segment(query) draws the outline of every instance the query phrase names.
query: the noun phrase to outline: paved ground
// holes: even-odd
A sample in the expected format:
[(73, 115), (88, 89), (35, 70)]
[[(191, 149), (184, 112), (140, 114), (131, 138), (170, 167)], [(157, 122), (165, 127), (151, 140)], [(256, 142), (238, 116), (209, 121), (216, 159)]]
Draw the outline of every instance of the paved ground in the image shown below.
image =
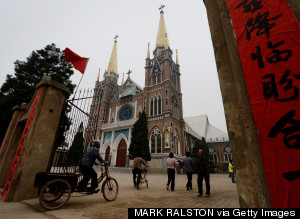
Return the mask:
[(127, 208), (139, 207), (174, 208), (224, 208), (239, 208), (236, 184), (232, 184), (227, 174), (211, 174), (211, 197), (197, 197), (196, 180), (196, 175), (193, 175), (193, 185), (194, 189), (188, 192), (185, 187), (186, 179), (186, 175), (176, 175), (175, 182), (175, 192), (167, 191), (165, 186), (167, 179), (167, 174), (148, 174), (149, 188), (142, 186), (141, 190), (134, 189), (132, 183), (132, 175), (125, 173), (121, 173), (111, 172), (111, 175), (116, 178), (119, 184), (119, 193), (117, 199), (112, 202), (106, 202), (101, 193), (79, 197), (77, 193), (73, 193), (68, 203), (61, 209), (54, 211), (45, 211), (39, 204), (38, 199), (27, 200), (19, 203), (9, 203), (0, 201), (0, 218), (20, 218), (24, 219), (31, 218), (68, 218), (72, 219), (81, 218), (127, 218)]

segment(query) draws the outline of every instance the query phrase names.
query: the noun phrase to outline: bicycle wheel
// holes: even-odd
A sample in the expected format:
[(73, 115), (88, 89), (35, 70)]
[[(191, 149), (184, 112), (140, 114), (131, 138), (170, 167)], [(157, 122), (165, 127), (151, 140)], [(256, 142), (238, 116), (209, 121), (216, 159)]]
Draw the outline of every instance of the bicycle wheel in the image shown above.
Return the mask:
[(47, 210), (53, 210), (57, 209), (61, 207), (67, 203), (70, 197), (71, 193), (71, 187), (69, 183), (65, 180), (61, 179), (55, 179), (57, 180), (52, 180), (47, 183), (46, 184), (41, 190), (39, 197), (39, 201), (42, 207), (46, 209)]
[(118, 185), (117, 181), (113, 178), (109, 178), (107, 179), (106, 179), (102, 186), (102, 191), (104, 199), (109, 202), (115, 200), (118, 194)]

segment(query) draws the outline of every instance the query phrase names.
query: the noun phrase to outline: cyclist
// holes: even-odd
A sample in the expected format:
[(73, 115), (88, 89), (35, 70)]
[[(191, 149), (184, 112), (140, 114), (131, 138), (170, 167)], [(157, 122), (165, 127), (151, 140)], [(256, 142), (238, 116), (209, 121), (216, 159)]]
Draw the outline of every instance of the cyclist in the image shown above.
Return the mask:
[(107, 164), (102, 158), (99, 153), (100, 141), (98, 140), (94, 140), (93, 144), (88, 150), (81, 160), (80, 166), (80, 170), (83, 175), (84, 176), (82, 180), (80, 181), (78, 186), (79, 190), (84, 189), (86, 188), (89, 181), (91, 178), (91, 186), (90, 191), (93, 192), (97, 192), (100, 190), (96, 188), (99, 186), (98, 185), (97, 178), (97, 174), (95, 170), (93, 168), (94, 163), (95, 165), (96, 158), (100, 163), (104, 164), (103, 163)]
[[(134, 159), (132, 172), (133, 174), (133, 182), (135, 187), (139, 190), (140, 188), (139, 186), (141, 177), (142, 169), (142, 167), (143, 163), (146, 167), (150, 167), (146, 164), (146, 162), (143, 158), (139, 157), (137, 157), (135, 158)], [(138, 175), (137, 180), (136, 182), (136, 175)]]

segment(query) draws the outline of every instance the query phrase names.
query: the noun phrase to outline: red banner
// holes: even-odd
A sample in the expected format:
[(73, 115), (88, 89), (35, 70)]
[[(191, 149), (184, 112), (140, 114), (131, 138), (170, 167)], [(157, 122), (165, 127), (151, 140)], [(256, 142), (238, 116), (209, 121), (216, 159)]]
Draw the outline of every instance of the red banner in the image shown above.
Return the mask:
[(36, 94), (31, 110), (31, 111), (28, 118), (18, 147), (12, 166), (7, 180), (6, 183), (4, 190), (1, 195), (2, 200), (5, 200), (8, 194), (14, 175), (16, 168), (22, 152), (24, 145), (26, 139), (29, 131), (30, 127), (32, 121), (40, 98), (41, 92), (43, 87), (41, 87), (37, 90)]
[(272, 201), (274, 207), (300, 207), (300, 103), (299, 99), (300, 77), (300, 26), (293, 12), (285, 0), (226, 0), (232, 21), (237, 41), (238, 48), (251, 105), (252, 110), (255, 120), (255, 124), (259, 131), (260, 146)]

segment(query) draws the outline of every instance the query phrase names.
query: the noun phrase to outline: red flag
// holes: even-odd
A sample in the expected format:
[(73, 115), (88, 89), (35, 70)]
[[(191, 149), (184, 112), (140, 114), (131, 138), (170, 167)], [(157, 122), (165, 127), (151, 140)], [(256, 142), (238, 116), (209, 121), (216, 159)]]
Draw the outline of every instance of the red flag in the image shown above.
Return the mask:
[(66, 57), (63, 59), (67, 62), (71, 62), (73, 64), (74, 68), (81, 72), (83, 75), (84, 73), (89, 59), (84, 57), (82, 57), (78, 55), (72, 51), (68, 48), (67, 47), (64, 51)]

